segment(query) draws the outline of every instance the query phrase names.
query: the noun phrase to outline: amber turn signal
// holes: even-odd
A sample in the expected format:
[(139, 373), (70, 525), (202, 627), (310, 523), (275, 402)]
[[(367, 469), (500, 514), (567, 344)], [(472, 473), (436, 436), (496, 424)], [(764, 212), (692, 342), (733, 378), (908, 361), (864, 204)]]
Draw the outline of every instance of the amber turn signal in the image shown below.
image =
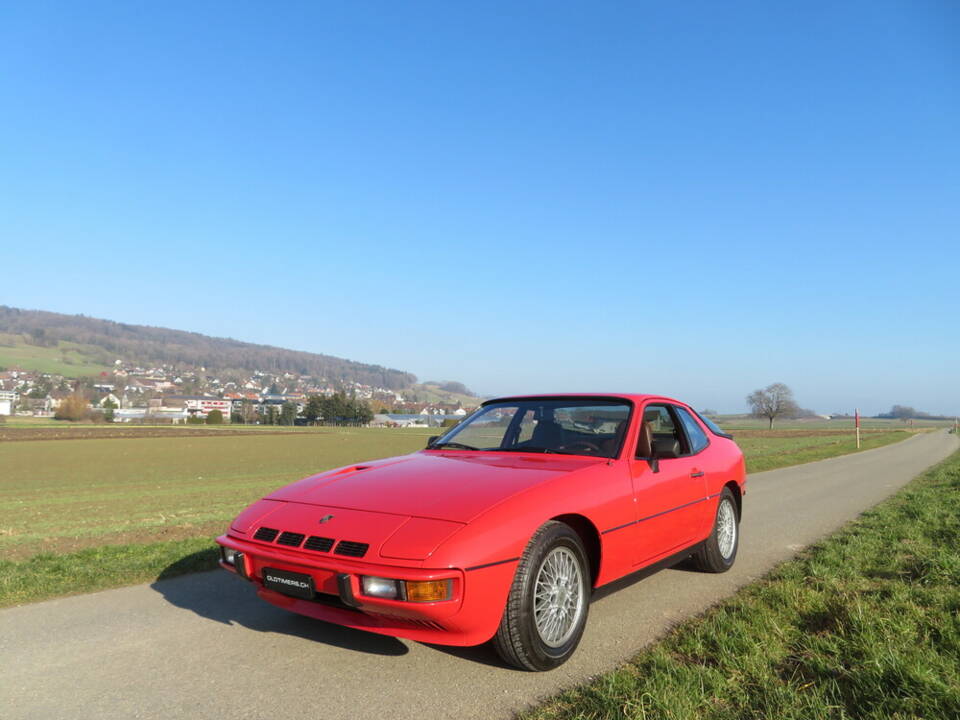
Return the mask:
[(451, 580), (447, 579), (443, 580), (419, 581), (405, 581), (406, 600), (412, 602), (431, 602), (442, 601), (450, 599), (451, 593)]

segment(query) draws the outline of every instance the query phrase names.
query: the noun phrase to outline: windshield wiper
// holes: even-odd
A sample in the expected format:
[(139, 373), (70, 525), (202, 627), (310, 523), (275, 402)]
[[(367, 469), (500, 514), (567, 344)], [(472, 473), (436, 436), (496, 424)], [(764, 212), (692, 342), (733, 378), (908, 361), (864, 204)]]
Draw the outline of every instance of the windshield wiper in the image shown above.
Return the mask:
[(480, 449), (475, 447), (461, 443), (455, 442), (445, 442), (443, 443), (435, 443), (430, 445), (429, 449), (440, 449), (445, 447), (454, 449), (471, 450), (475, 451)]
[[(535, 446), (529, 446), (527, 447), (520, 447), (498, 448), (497, 450), (501, 452), (521, 452), (540, 453), (551, 454), (574, 455), (584, 455), (581, 453), (564, 450)], [(600, 457), (598, 456), (589, 456), (592, 457)]]

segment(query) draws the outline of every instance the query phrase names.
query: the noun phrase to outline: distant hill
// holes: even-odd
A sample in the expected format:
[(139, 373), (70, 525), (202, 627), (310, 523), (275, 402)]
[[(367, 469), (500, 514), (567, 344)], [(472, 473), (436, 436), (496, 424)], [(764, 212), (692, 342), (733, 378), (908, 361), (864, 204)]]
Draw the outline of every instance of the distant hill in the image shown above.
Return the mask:
[(205, 368), (209, 371), (261, 371), (269, 373), (291, 373), (325, 378), (334, 383), (354, 382), (394, 390), (400, 390), (413, 386), (417, 379), (412, 373), (330, 356), (249, 343), (172, 329), (127, 324), (77, 315), (68, 315), (36, 310), (24, 310), (0, 305), (0, 362), (70, 376), (78, 376), (112, 366), (116, 359), (147, 366), (167, 365), (182, 368)]
[(405, 399), (412, 402), (455, 404), (459, 403), (465, 407), (474, 407), (479, 403), (476, 395), (460, 383), (427, 381), (421, 384), (416, 384), (401, 392)]

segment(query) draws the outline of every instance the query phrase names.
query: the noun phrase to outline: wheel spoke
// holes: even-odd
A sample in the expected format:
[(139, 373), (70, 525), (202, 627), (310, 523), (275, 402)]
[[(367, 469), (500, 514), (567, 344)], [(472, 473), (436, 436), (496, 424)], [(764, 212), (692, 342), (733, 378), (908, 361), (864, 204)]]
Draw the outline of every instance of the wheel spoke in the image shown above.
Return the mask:
[(546, 645), (553, 647), (559, 647), (571, 637), (584, 610), (585, 596), (582, 586), (582, 572), (577, 558), (569, 548), (561, 546), (551, 550), (541, 564), (534, 582), (534, 620), (538, 633)]
[(732, 556), (736, 545), (736, 538), (737, 528), (735, 511), (729, 499), (723, 498), (718, 509), (716, 534), (717, 538), (717, 547), (721, 555), (725, 560), (729, 560)]

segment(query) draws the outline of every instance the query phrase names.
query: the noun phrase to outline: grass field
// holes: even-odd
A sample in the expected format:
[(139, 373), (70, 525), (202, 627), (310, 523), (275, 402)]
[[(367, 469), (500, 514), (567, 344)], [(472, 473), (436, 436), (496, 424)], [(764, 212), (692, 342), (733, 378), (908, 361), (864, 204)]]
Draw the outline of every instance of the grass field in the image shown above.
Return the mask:
[(96, 374), (112, 369), (106, 365), (96, 361), (90, 354), (96, 350), (76, 343), (61, 341), (54, 347), (43, 347), (26, 344), (21, 336), (0, 333), (0, 368), (16, 368), (44, 373), (58, 374), (67, 377), (77, 377)]
[[(748, 472), (760, 472), (786, 466), (834, 457), (857, 451), (855, 438), (849, 430), (775, 430), (770, 431), (764, 430), (735, 430), (735, 439), (745, 454)], [(861, 449), (865, 450), (882, 446), (908, 437), (909, 433), (901, 429), (878, 429), (862, 430)]]
[(560, 695), (522, 716), (524, 720), (617, 719), (621, 718), (713, 720), (740, 718), (803, 720), (834, 718), (951, 720), (960, 717), (960, 485), (960, 456), (959, 452), (848, 527), (700, 617), (688, 621), (624, 666)]
[[(60, 425), (22, 429), (31, 435), (49, 433), (50, 440), (0, 440), (0, 605), (154, 579), (171, 564), (186, 570), (212, 566), (214, 553), (177, 566), (178, 560), (212, 547), (212, 540), (243, 507), (271, 490), (312, 473), (355, 462), (410, 452), (423, 447), (432, 430), (351, 428), (175, 428), (81, 427)], [(753, 430), (737, 433), (752, 472), (839, 455), (856, 450), (849, 432), (779, 430), (771, 432)], [(869, 448), (906, 438), (906, 432), (877, 430), (865, 433), (865, 447)], [(130, 437), (104, 437), (117, 433), (129, 433)]]
[(298, 433), (250, 432), (240, 435), (58, 440), (2, 443), (0, 453), (5, 477), (0, 484), (0, 557), (16, 560), (40, 551), (61, 553), (104, 544), (139, 543), (216, 535), (247, 504), (276, 488), (310, 474), (360, 460), (406, 453), (424, 447), (428, 430), (318, 428)]
[[(921, 429), (953, 427), (953, 420), (916, 419), (908, 422), (894, 419), (863, 417), (860, 426), (865, 429), (879, 429), (888, 430)], [(854, 426), (853, 418), (829, 420), (817, 418), (799, 419), (777, 420), (774, 426), (773, 431), (782, 430), (852, 430)], [(756, 418), (746, 415), (728, 415), (715, 418), (719, 425), (732, 432), (738, 432), (742, 430), (768, 430), (768, 420), (761, 418)]]

